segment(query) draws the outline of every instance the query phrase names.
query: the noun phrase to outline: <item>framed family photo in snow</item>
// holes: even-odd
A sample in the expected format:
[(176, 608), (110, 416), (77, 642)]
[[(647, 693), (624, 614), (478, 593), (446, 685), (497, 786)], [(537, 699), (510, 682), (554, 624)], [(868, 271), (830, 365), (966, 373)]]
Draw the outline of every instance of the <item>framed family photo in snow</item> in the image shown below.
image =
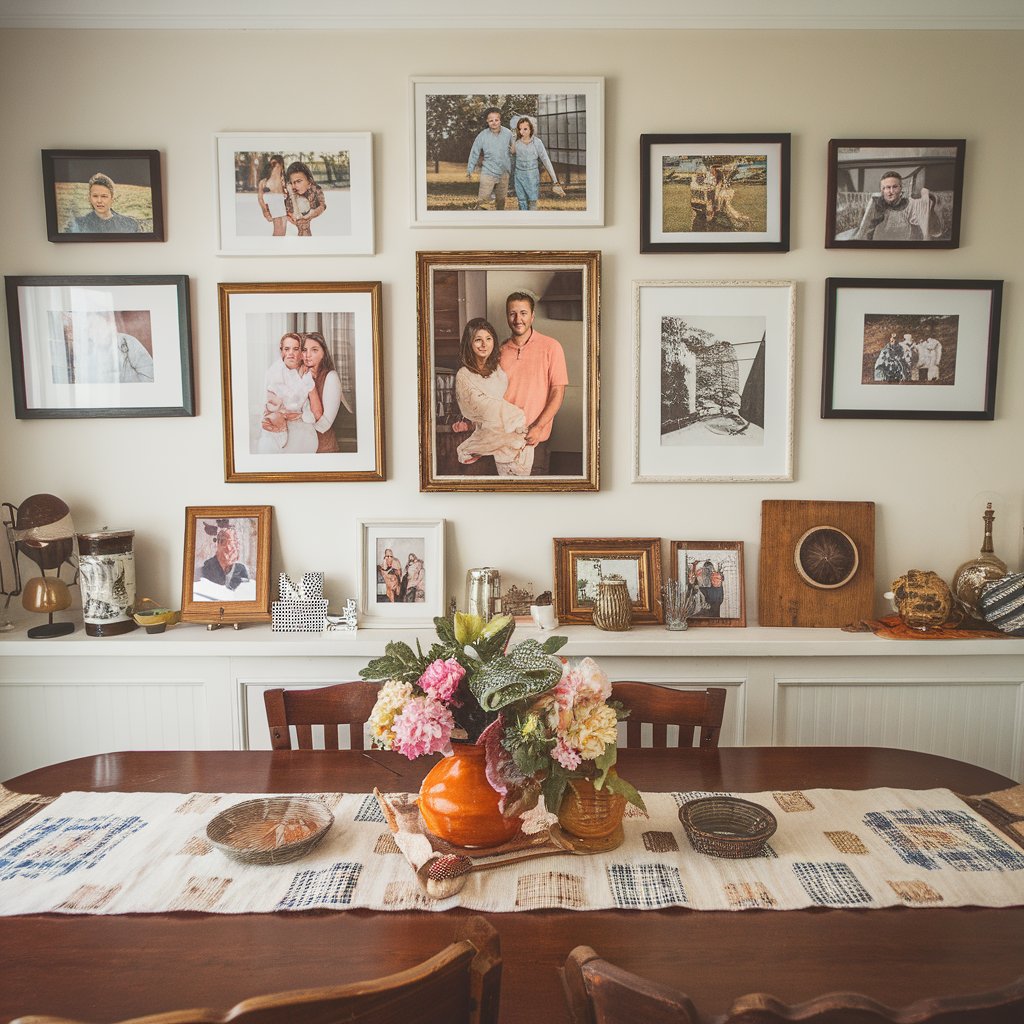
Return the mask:
[(789, 281), (634, 281), (634, 482), (709, 481), (785, 481), (793, 479), (793, 423), (795, 328), (795, 284)]

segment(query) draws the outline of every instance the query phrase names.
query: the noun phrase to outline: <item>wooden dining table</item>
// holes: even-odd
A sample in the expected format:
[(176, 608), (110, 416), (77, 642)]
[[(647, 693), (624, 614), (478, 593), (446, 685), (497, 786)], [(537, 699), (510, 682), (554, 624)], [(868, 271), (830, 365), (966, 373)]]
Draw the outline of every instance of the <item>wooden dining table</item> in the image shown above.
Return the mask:
[[(726, 1011), (734, 997), (765, 990), (790, 1003), (835, 990), (859, 991), (896, 1007), (922, 997), (981, 991), (1001, 986), (1024, 973), (1024, 906), (1004, 908), (921, 908), (710, 911), (665, 910), (539, 911), (485, 915), (499, 933), (503, 963), (500, 1020), (505, 1024), (569, 1021), (558, 971), (572, 947), (584, 943), (627, 970), (687, 992), (706, 1019)], [(227, 1008), (247, 996), (299, 987), (337, 984), (380, 976), (419, 963), (454, 939), (472, 912), (459, 909), (440, 912), (324, 911), (229, 915), (188, 913), (0, 917), (0, 1022), (34, 1012), (100, 1022), (195, 1006)], [(432, 759), (406, 760), (395, 753), (342, 751), (131, 752), (101, 754), (43, 768), (6, 782), (14, 791), (49, 795), (72, 791), (189, 792), (415, 792)], [(643, 791), (726, 791), (737, 793), (824, 788), (945, 788), (976, 795), (1013, 785), (1012, 780), (976, 766), (919, 752), (863, 747), (733, 748), (718, 749), (621, 750), (618, 771)]]

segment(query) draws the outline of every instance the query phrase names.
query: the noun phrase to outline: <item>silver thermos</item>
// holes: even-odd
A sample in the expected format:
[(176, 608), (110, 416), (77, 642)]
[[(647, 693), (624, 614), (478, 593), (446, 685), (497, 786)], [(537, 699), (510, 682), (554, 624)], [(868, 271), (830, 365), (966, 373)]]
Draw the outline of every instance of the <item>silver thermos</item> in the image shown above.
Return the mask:
[(500, 573), (497, 569), (489, 567), (468, 569), (466, 580), (466, 613), (480, 616), (486, 620), (501, 613), (501, 588)]

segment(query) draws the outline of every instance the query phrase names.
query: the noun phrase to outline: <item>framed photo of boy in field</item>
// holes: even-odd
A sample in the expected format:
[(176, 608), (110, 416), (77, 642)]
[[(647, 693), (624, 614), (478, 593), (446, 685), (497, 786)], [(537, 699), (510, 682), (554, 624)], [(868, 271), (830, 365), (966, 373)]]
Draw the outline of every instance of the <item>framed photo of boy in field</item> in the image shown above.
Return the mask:
[(686, 135), (641, 135), (641, 252), (789, 252), (790, 134)]
[(413, 142), (412, 205), (414, 225), (478, 226), (603, 226), (603, 78), (529, 78), (508, 79), (486, 78), (412, 78)]
[(159, 152), (154, 150), (42, 150), (42, 163), (48, 240), (55, 242), (165, 241)]

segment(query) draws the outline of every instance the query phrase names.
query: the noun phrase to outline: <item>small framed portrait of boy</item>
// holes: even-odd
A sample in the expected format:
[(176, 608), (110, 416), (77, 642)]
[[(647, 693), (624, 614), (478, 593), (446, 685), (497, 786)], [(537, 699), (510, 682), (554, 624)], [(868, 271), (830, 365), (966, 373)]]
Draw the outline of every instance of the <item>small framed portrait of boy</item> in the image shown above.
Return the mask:
[(164, 227), (160, 155), (156, 150), (42, 150), (42, 160), (47, 236), (51, 242), (164, 242)]
[(271, 507), (267, 506), (186, 507), (181, 620), (213, 624), (270, 621), (269, 592)]

